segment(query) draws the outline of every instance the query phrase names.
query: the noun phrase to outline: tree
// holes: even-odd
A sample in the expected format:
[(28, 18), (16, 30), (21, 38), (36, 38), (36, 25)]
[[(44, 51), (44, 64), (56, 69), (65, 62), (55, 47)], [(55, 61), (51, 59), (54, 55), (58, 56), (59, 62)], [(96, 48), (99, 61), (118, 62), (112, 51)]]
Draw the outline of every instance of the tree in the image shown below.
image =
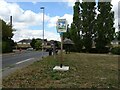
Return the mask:
[(35, 44), (35, 49), (38, 50), (42, 47), (42, 44), (40, 40), (37, 40)]
[(114, 23), (114, 12), (110, 10), (112, 9), (111, 0), (108, 1), (110, 2), (100, 2), (100, 0), (99, 0), (98, 5), (98, 10), (100, 13), (99, 15), (98, 13), (97, 20), (96, 34), (95, 43), (96, 41), (96, 45), (95, 45), (99, 52), (102, 52), (106, 46), (108, 46), (113, 39), (114, 37), (115, 32), (115, 28), (113, 27)]
[(81, 9), (82, 14), (81, 12), (82, 20), (82, 28), (83, 32), (82, 30), (83, 40), (83, 44), (87, 52), (89, 52), (91, 50), (93, 42), (94, 30), (95, 26), (94, 28), (95, 24), (95, 18), (96, 14), (95, 10), (96, 8), (95, 7), (96, 3), (95, 0), (92, 1), (94, 2), (86, 2), (86, 0), (85, 1), (83, 0), (83, 1), (80, 6), (81, 6), (82, 10)]
[(6, 22), (0, 19), (0, 22), (2, 22), (2, 51), (3, 53), (12, 52), (13, 48), (12, 47), (14, 46), (14, 42), (11, 38), (13, 37), (13, 32), (12, 34), (13, 31), (12, 26), (8, 24), (6, 24)]
[(5, 40), (11, 39), (13, 36), (13, 32), (12, 34), (13, 31), (12, 26), (11, 26), (7, 24), (6, 23), (5, 21), (1, 20), (2, 22), (2, 38), (3, 42)]
[(33, 38), (30, 44), (33, 49), (35, 49), (35, 43), (37, 42), (36, 39)]
[(70, 34), (70, 38), (74, 43), (74, 45), (75, 51), (80, 52), (82, 48), (82, 40), (80, 32), (81, 32), (81, 21), (80, 8), (80, 4), (79, 0), (76, 2), (75, 1), (75, 6), (73, 7), (74, 11), (73, 18), (73, 23), (71, 25)]

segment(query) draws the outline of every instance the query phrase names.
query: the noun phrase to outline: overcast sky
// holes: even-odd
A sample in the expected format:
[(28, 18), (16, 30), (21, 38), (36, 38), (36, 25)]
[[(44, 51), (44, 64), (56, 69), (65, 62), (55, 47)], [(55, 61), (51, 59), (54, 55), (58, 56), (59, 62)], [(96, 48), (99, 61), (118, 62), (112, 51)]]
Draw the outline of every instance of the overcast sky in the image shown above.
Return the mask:
[[(49, 40), (56, 40), (60, 41), (60, 37), (58, 33), (57, 34), (56, 26), (56, 22), (58, 18), (66, 18), (68, 22), (68, 24), (71, 24), (73, 16), (73, 7), (75, 0), (0, 0), (0, 18), (7, 22), (8, 23), (10, 22), (9, 18), (12, 14), (13, 18), (13, 28), (17, 29), (16, 30), (14, 33), (13, 40), (17, 41), (16, 42), (21, 40), (24, 39), (41, 38), (42, 38), (42, 25), (43, 17), (42, 19), (43, 11), (39, 8), (43, 6), (45, 7), (45, 38)], [(112, 0), (113, 9), (111, 10), (115, 11), (115, 24), (116, 32), (118, 29), (118, 16), (120, 19), (118, 12), (118, 3), (120, 0)]]

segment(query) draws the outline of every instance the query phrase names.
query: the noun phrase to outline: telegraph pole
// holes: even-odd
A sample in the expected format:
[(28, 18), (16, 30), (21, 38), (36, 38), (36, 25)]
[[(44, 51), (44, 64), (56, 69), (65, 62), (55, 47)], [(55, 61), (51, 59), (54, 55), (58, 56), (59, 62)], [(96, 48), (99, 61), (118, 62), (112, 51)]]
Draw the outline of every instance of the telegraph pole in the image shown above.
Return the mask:
[(44, 45), (44, 9), (46, 8), (43, 7), (39, 8), (43, 10), (43, 34), (42, 47), (42, 57), (43, 57)]

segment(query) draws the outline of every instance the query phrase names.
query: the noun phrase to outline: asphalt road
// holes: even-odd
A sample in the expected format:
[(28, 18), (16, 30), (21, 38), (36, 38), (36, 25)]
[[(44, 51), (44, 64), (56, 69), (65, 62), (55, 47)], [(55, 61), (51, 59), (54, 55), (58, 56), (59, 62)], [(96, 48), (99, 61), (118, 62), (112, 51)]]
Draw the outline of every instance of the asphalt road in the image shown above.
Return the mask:
[[(25, 61), (30, 61), (30, 59), (33, 59), (42, 57), (42, 52), (38, 51), (22, 51), (24, 52), (19, 52), (5, 55), (2, 55), (2, 67), (3, 69), (11, 65), (22, 63), (27, 62)], [(43, 52), (43, 55), (46, 56), (49, 54), (47, 52)]]

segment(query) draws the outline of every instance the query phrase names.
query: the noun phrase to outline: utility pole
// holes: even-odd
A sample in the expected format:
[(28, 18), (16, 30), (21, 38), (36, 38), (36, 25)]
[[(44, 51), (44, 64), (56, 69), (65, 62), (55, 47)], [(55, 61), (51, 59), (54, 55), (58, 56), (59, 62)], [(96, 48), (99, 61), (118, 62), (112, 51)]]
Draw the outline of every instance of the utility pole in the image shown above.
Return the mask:
[(10, 16), (10, 25), (12, 29), (12, 16)]
[(39, 8), (43, 10), (43, 34), (42, 47), (42, 57), (43, 57), (44, 45), (44, 7)]

